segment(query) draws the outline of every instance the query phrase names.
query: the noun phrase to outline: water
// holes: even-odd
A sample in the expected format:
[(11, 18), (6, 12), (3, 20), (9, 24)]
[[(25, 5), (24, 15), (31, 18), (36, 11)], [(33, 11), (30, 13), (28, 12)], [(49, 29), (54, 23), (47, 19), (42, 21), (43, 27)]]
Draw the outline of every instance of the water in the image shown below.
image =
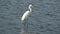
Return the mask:
[(29, 26), (28, 24), (29, 28), (28, 26), (28, 32), (30, 32), (32, 34), (60, 34), (60, 0), (0, 0), (0, 34), (20, 34), (21, 30), (21, 28), (23, 24), (21, 24), (21, 20), (20, 20), (23, 13), (27, 10), (28, 10), (28, 6), (30, 3), (33, 4), (33, 11), (28, 18), (28, 22)]

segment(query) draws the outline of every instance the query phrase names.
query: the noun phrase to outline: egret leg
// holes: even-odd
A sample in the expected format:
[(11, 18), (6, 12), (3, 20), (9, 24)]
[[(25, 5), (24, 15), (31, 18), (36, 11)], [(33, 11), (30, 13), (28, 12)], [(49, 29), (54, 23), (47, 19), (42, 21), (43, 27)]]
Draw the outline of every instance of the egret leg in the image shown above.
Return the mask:
[(26, 31), (28, 30), (28, 21), (27, 18), (23, 24)]
[(28, 33), (28, 19), (26, 19), (23, 23), (23, 27), (26, 33)]
[(27, 20), (27, 33), (28, 31), (28, 18)]
[(26, 29), (26, 21), (24, 21), (23, 26), (24, 29)]
[(23, 34), (27, 34), (26, 23), (26, 21), (25, 21), (22, 23), (23, 25), (21, 32)]
[(27, 34), (28, 34), (28, 17), (26, 20), (26, 28)]

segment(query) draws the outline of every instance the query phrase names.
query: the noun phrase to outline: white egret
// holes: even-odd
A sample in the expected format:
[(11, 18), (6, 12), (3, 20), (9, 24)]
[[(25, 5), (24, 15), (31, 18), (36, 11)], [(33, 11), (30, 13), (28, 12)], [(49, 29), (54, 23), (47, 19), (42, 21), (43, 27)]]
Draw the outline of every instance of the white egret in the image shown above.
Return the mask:
[(21, 19), (21, 21), (24, 21), (32, 11), (32, 4), (29, 5), (29, 10), (26, 11), (23, 15)]
[[(32, 11), (32, 4), (31, 4), (27, 7), (30, 9), (26, 11), (21, 18), (21, 20), (23, 23), (24, 27), (26, 26), (26, 22), (23, 22), (26, 18), (27, 20), (27, 18)], [(22, 28), (22, 33), (26, 32), (25, 28), (23, 30)], [(28, 22), (27, 24), (27, 31), (28, 29)]]

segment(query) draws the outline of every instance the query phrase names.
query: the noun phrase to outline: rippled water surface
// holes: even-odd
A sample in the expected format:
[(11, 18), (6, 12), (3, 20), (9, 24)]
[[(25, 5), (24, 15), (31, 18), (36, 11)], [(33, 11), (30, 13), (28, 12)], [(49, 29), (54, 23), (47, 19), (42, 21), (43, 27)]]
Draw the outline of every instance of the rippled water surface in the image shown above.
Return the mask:
[(33, 4), (33, 11), (28, 18), (27, 23), (28, 21), (28, 27), (29, 25), (28, 29), (28, 33), (29, 32), (32, 34), (60, 34), (60, 0), (0, 0), (0, 34), (20, 34), (21, 30), (21, 28), (23, 24), (21, 24), (21, 20), (20, 20), (23, 13), (27, 10), (28, 10), (28, 6), (29, 4)]

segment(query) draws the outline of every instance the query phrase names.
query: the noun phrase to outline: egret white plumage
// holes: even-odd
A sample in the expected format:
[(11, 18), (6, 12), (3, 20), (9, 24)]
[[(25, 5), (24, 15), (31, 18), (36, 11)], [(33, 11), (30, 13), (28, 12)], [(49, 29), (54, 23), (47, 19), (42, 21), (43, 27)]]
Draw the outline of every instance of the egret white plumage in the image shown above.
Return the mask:
[[(32, 4), (30, 4), (28, 7), (30, 9), (26, 11), (25, 13), (22, 15), (21, 20), (23, 22), (23, 26), (24, 28), (22, 29), (21, 33), (24, 33), (25, 32), (26, 33), (26, 29), (25, 26), (27, 27), (27, 30), (28, 30), (28, 22), (25, 21), (25, 22), (23, 22), (24, 20), (27, 20), (27, 18), (32, 11)], [(27, 26), (26, 26), (27, 25)]]
[(26, 11), (23, 15), (21, 19), (21, 21), (24, 21), (29, 15), (32, 11), (32, 4), (29, 5), (29, 10)]

